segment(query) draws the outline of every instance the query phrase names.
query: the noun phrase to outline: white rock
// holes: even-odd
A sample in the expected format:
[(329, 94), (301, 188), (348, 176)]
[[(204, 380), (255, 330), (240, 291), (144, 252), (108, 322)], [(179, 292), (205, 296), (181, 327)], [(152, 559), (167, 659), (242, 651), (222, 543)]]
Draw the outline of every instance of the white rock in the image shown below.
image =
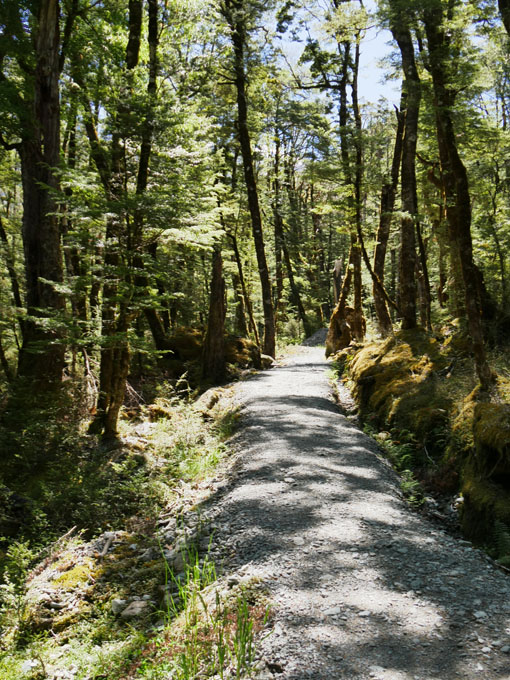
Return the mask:
[(121, 612), (121, 617), (125, 619), (132, 618), (137, 616), (141, 616), (145, 614), (149, 611), (151, 607), (150, 603), (146, 601), (139, 600), (133, 602)]
[(340, 614), (342, 610), (341, 607), (335, 606), (337, 607), (333, 607), (329, 608), (323, 612), (325, 614), (323, 615), (331, 616)]
[(364, 617), (365, 618), (370, 616), (371, 614), (371, 612), (367, 610), (360, 612), (359, 615), (360, 617)]
[(117, 598), (116, 598), (112, 600), (111, 605), (111, 609), (112, 613), (116, 615), (120, 613), (126, 607), (127, 601), (128, 600)]
[(488, 617), (487, 613), (484, 611), (480, 610), (474, 612), (474, 617), (477, 619), (483, 619)]

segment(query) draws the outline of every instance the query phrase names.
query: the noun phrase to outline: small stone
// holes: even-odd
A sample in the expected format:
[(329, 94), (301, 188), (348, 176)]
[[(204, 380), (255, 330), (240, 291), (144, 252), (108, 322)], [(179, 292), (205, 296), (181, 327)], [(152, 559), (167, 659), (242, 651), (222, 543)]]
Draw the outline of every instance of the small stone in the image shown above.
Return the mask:
[(66, 605), (63, 603), (55, 601), (50, 601), (49, 603), (49, 607), (53, 609), (60, 610), (64, 609)]
[(121, 618), (126, 619), (141, 616), (145, 614), (150, 610), (150, 606), (149, 602), (141, 600), (134, 601), (121, 612)]
[(285, 482), (291, 484), (295, 482), (296, 481), (295, 478), (291, 477), (286, 477), (282, 480)]
[(501, 647), (501, 652), (505, 653), (506, 654), (510, 654), (510, 645), (505, 645)]
[(164, 557), (167, 562), (169, 567), (176, 571), (180, 571), (184, 569), (185, 564), (185, 560), (184, 555), (182, 551), (178, 549), (172, 549), (164, 552)]
[(139, 556), (139, 560), (143, 562), (147, 562), (151, 561), (155, 558), (154, 551), (152, 548), (148, 548)]
[(367, 610), (360, 612), (359, 615), (360, 617), (364, 617), (365, 618), (370, 616), (371, 614), (371, 612)]
[(116, 615), (120, 613), (125, 608), (127, 604), (127, 600), (118, 598), (116, 598), (112, 600), (111, 605), (111, 609), (112, 613)]
[(327, 616), (332, 616), (340, 614), (342, 610), (341, 607), (338, 606), (329, 608), (322, 613)]
[(482, 619), (487, 618), (488, 614), (484, 611), (480, 610), (479, 611), (475, 611), (474, 614), (473, 614), (476, 619)]
[(138, 549), (138, 545), (137, 543), (133, 543), (129, 545), (129, 549), (133, 551), (136, 551)]

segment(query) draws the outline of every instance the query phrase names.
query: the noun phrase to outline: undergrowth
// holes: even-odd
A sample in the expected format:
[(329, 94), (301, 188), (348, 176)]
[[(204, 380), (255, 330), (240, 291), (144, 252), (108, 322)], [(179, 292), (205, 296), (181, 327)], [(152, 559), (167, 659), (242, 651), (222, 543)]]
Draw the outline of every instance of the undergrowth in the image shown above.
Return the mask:
[(198, 556), (192, 552), (187, 555), (188, 560), (184, 575), (178, 579), (171, 569), (167, 569), (167, 584), (174, 587), (173, 593), (168, 597), (163, 630), (146, 644), (126, 671), (125, 678), (161, 679), (171, 677), (177, 680), (192, 680), (196, 678), (239, 678), (249, 676), (254, 669), (256, 636), (268, 622), (269, 610), (257, 583), (247, 584), (232, 592), (219, 590), (216, 586), (216, 566), (206, 557), (202, 562), (198, 562)]
[[(0, 516), (0, 526), (8, 530), (0, 540), (0, 635), (0, 680), (42, 680), (62, 671), (64, 677), (111, 680), (169, 677), (164, 668), (171, 668), (175, 678), (191, 678), (194, 667), (202, 672), (214, 662), (215, 673), (245, 672), (253, 662), (254, 636), (265, 620), (259, 604), (242, 591), (204, 607), (206, 592), (216, 587), (216, 568), (208, 559), (188, 550), (183, 574), (174, 574), (161, 558), (141, 563), (129, 546), (150, 541), (161, 510), (176, 499), (183, 483), (196, 484), (210, 475), (227, 452), (224, 441), (233, 432), (238, 412), (227, 396), (206, 412), (195, 408), (189, 389), (176, 391), (164, 386), (153, 404), (121, 418), (119, 445), (108, 449), (68, 421), (68, 435), (41, 468), (35, 481), (24, 476), (4, 478), (7, 516)], [(173, 594), (162, 610), (128, 624), (112, 612), (112, 599), (123, 598), (134, 584), (140, 592), (154, 597), (164, 579)], [(90, 539), (112, 529), (123, 536), (121, 543), (104, 556), (87, 552)], [(55, 444), (64, 425), (60, 422), (54, 433), (49, 433), (43, 445)], [(20, 455), (25, 459), (38, 438), (29, 436)], [(57, 537), (72, 527), (74, 538), (59, 542)], [(60, 603), (62, 593), (66, 602), (75, 602), (68, 607)], [(35, 424), (34, 433), (42, 428), (42, 423)], [(48, 584), (38, 584), (44, 576)]]

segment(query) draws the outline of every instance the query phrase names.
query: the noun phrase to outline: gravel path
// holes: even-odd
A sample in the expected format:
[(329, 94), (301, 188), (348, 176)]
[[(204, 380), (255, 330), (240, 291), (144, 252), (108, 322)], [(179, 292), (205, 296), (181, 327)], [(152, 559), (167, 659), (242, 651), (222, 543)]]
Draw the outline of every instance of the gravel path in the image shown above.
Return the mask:
[(323, 348), (303, 347), (279, 365), (242, 383), (236, 388), (244, 406), (242, 427), (236, 438), (241, 451), (239, 472), (215, 507), (215, 522), (219, 529), (218, 539), (233, 553), (228, 564), (230, 573), (260, 576), (269, 586), (274, 615), (274, 631), (260, 643), (261, 678), (302, 679), (452, 680), (457, 678), (510, 679), (510, 578), (493, 567), (484, 555), (466, 542), (451, 537), (406, 506), (401, 497), (397, 477), (378, 453), (376, 444), (340, 414), (332, 398)]

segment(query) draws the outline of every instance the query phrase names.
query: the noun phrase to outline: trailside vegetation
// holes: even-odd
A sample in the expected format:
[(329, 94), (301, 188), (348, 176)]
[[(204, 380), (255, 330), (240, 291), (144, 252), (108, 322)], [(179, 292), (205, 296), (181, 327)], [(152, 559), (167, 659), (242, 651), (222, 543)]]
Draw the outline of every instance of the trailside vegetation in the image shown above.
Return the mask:
[[(58, 607), (40, 617), (25, 608), (27, 575), (70, 530), (85, 544), (108, 531), (124, 531), (134, 541), (167, 505), (180, 481), (197, 480), (220, 459), (223, 425), (209, 411), (217, 399), (209, 390), (271, 363), (279, 348), (327, 327), (326, 352), (349, 377), (363, 423), (389, 452), (415, 499), (418, 479), (425, 493), (456, 496), (464, 534), (491, 549), (504, 566), (510, 558), (510, 362), (510, 163), (510, 5), (479, 0), (325, 0), (320, 2), (297, 0), (104, 0), (3, 0), (0, 9), (0, 566), (6, 644), (21, 664), (25, 648), (48, 633)], [(398, 84), (394, 100), (371, 101), (364, 90), (367, 45), (375, 31), (384, 31), (392, 51), (379, 70), (388, 83)], [(253, 612), (258, 626), (264, 618), (256, 603), (241, 600), (217, 605), (230, 636), (210, 673), (223, 673), (221, 654), (237, 654), (236, 645), (250, 645), (251, 636), (236, 637)], [(99, 576), (82, 554), (81, 571), (70, 570), (70, 590)], [(98, 634), (101, 610), (93, 607), (85, 637), (107, 640), (106, 623)], [(187, 620), (173, 639), (176, 648), (186, 648)], [(43, 675), (44, 658), (30, 646)], [(208, 635), (222, 634), (212, 618)], [(239, 674), (249, 662), (239, 656)]]

